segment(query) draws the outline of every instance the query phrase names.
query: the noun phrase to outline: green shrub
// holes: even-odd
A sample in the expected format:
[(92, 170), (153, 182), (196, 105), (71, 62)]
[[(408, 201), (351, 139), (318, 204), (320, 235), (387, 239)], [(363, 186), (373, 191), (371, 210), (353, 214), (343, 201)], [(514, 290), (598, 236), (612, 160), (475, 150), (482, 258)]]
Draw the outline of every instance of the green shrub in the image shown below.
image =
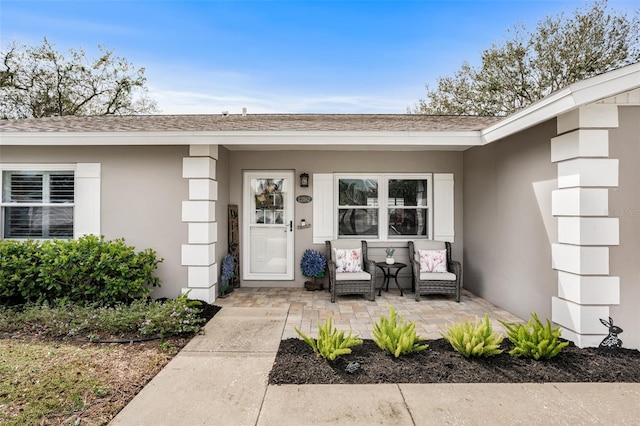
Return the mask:
[(441, 334), (453, 347), (457, 351), (467, 358), (472, 356), (477, 357), (483, 356), (485, 357), (499, 354), (503, 352), (499, 348), (503, 338), (501, 335), (492, 332), (492, 328), (488, 314), (485, 314), (484, 321), (477, 318), (475, 324), (470, 321), (455, 324), (447, 328), (447, 333)]
[(402, 315), (399, 315), (393, 306), (389, 306), (389, 318), (382, 316), (378, 322), (374, 325), (373, 334), (375, 343), (382, 349), (388, 351), (396, 357), (409, 353), (421, 351), (428, 348), (427, 344), (420, 345), (418, 342), (426, 339), (417, 336), (415, 329), (415, 321), (411, 322), (403, 321)]
[(97, 303), (105, 305), (112, 305), (121, 302), (129, 302), (135, 299), (148, 297), (153, 287), (159, 286), (159, 278), (152, 276), (162, 259), (157, 259), (155, 251), (149, 249), (137, 252), (122, 239), (107, 241), (102, 237), (87, 235), (74, 240), (45, 240), (42, 244), (31, 240), (20, 242), (4, 240), (0, 242), (0, 300), (15, 303), (50, 301), (62, 298), (75, 303)]
[(40, 265), (40, 248), (38, 242), (30, 240), (22, 242), (13, 240), (0, 240), (0, 301), (7, 304), (19, 304), (26, 300), (38, 300), (40, 293), (35, 283), (39, 273)]
[(549, 319), (546, 319), (546, 325), (543, 325), (536, 314), (532, 313), (531, 318), (526, 324), (501, 322), (507, 328), (507, 335), (509, 339), (515, 346), (509, 353), (515, 357), (524, 357), (533, 358), (536, 360), (553, 358), (560, 353), (562, 349), (568, 345), (568, 342), (563, 342), (559, 341), (561, 332), (559, 326), (552, 328)]
[(363, 341), (356, 336), (352, 336), (351, 330), (345, 338), (344, 331), (333, 328), (332, 318), (330, 317), (321, 324), (318, 324), (319, 331), (317, 340), (307, 336), (296, 327), (295, 330), (302, 338), (313, 350), (315, 354), (333, 362), (339, 356), (351, 353), (351, 347), (362, 345)]
[(194, 334), (200, 331), (203, 320), (200, 316), (200, 302), (188, 299), (185, 294), (177, 299), (164, 302), (137, 300), (128, 305), (120, 304), (109, 307), (101, 307), (94, 305), (77, 305), (63, 300), (52, 303), (28, 304), (19, 308), (15, 307), (0, 306), (0, 332), (12, 333), (21, 332), (56, 338), (76, 338), (94, 340), (106, 335), (111, 337), (126, 336), (156, 336), (165, 337), (184, 334)]
[(140, 333), (144, 335), (157, 335), (164, 337), (171, 335), (194, 334), (198, 332), (201, 328), (201, 324), (204, 320), (198, 316), (200, 309), (201, 302), (188, 299), (188, 294), (185, 293), (175, 300), (169, 300), (164, 303), (154, 302), (155, 306), (146, 315), (143, 322), (139, 328)]

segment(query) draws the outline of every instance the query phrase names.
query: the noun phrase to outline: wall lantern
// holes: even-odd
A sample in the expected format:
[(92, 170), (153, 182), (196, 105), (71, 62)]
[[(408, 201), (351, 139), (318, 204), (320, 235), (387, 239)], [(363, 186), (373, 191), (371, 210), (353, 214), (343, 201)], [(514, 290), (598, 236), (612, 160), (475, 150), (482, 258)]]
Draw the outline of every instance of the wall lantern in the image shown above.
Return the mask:
[(309, 175), (306, 173), (302, 173), (300, 176), (300, 186), (303, 187), (308, 187), (309, 185)]

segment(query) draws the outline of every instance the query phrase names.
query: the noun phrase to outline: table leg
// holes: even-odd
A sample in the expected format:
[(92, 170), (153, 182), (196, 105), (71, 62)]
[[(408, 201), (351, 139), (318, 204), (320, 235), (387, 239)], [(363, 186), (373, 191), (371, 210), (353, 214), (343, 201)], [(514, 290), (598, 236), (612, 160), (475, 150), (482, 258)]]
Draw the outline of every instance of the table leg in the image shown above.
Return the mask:
[(388, 290), (388, 281), (387, 283), (388, 277), (387, 270), (384, 268), (380, 266), (376, 266), (383, 272), (383, 281), (380, 287), (379, 288), (378, 296), (381, 296), (382, 289), (385, 287), (385, 283), (387, 287), (387, 292)]
[[(395, 273), (394, 278), (396, 286), (399, 290), (400, 291), (400, 295), (403, 296), (403, 291), (398, 282), (397, 279), (398, 274), (401, 269), (403, 269), (401, 266), (399, 269), (398, 267)], [(387, 292), (388, 290), (388, 281), (387, 283)]]

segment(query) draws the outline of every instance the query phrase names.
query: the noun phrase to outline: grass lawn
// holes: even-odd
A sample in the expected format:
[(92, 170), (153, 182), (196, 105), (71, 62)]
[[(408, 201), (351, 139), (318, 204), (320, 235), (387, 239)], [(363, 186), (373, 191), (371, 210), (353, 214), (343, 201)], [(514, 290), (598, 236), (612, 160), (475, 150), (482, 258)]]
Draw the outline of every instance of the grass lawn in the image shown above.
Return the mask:
[(83, 424), (98, 425), (107, 424), (140, 390), (144, 385), (154, 377), (173, 356), (178, 348), (158, 341), (130, 345), (114, 344), (76, 344), (53, 341), (43, 341), (24, 339), (5, 338), (0, 340), (0, 424), (13, 425), (38, 424)]
[[(164, 303), (134, 304), (130, 307), (94, 308), (68, 306), (40, 307), (34, 306), (14, 310), (0, 306), (0, 425), (105, 425), (159, 372), (217, 311), (217, 307), (205, 304), (194, 310), (186, 300)], [(97, 340), (105, 341), (120, 340), (126, 343), (96, 343)], [(153, 339), (160, 331), (164, 338)], [(185, 331), (185, 322), (191, 325)]]

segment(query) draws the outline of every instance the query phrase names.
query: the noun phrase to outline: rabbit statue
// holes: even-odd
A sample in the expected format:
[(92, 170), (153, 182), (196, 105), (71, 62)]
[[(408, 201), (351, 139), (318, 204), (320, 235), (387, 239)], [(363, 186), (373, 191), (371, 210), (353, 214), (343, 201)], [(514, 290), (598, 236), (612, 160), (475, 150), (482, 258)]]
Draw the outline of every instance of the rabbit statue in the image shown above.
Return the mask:
[(621, 347), (623, 342), (617, 335), (624, 331), (619, 327), (614, 325), (611, 317), (610, 316), (608, 322), (602, 319), (599, 321), (609, 329), (608, 335), (603, 339), (599, 346), (599, 349), (602, 350), (614, 351)]

